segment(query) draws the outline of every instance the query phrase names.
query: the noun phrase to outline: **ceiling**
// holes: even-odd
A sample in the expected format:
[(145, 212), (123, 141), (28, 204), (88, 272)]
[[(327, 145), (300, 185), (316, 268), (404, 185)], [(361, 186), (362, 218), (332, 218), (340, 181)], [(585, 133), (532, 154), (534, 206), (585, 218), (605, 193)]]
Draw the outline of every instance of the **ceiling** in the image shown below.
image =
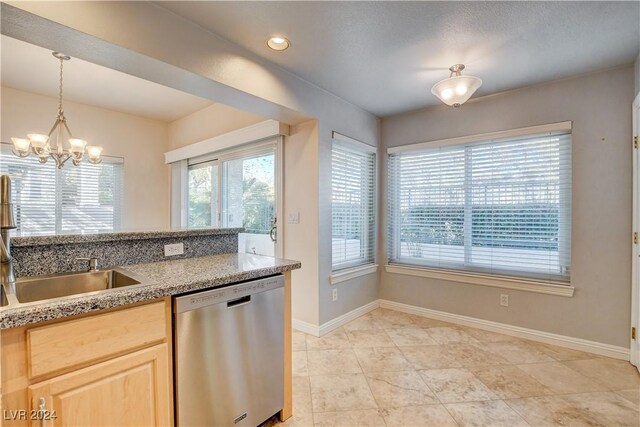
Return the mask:
[[(171, 1), (157, 4), (277, 64), (295, 74), (379, 116), (384, 116), (440, 103), (430, 92), (432, 84), (449, 76), (448, 67), (456, 63), (465, 63), (465, 73), (480, 77), (484, 82), (476, 97), (538, 83), (601, 70), (633, 62), (640, 48), (640, 2), (634, 2), (379, 2), (219, 2)], [(266, 37), (280, 33), (290, 39), (291, 47), (283, 52), (270, 51), (265, 45)]]
[[(75, 58), (73, 58), (64, 65), (64, 99), (67, 100), (167, 122), (176, 120), (213, 104), (211, 101), (117, 71)], [(50, 50), (2, 35), (0, 39), (1, 55), (1, 84), (5, 86), (47, 96), (58, 98), (59, 63), (51, 54)]]

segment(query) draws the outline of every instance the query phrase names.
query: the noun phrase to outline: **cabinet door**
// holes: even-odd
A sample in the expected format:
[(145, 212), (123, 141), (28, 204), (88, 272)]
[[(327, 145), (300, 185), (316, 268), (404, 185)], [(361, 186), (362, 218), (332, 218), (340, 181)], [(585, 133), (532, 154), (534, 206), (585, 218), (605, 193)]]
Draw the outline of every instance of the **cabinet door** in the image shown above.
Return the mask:
[(37, 410), (41, 402), (45, 403), (45, 411), (35, 415), (45, 418), (44, 422), (38, 419), (32, 419), (32, 425), (37, 426), (152, 426), (172, 424), (172, 407), (171, 374), (167, 343), (145, 349), (38, 383), (29, 387), (29, 397), (32, 409)]

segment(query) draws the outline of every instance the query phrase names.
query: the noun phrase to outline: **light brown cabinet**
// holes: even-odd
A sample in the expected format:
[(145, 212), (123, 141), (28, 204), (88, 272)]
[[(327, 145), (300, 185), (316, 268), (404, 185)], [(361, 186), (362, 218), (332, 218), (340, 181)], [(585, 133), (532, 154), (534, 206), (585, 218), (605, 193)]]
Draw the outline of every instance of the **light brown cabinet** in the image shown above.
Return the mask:
[(72, 426), (150, 426), (171, 424), (171, 409), (167, 403), (170, 402), (170, 381), (167, 368), (167, 361), (168, 348), (166, 344), (161, 344), (82, 369), (31, 385), (28, 391), (32, 408), (38, 408), (43, 401), (45, 410), (38, 415), (45, 419), (43, 424), (40, 420), (32, 420), (33, 425)]
[(171, 325), (170, 298), (159, 301), (2, 331), (2, 426), (168, 426), (173, 424)]

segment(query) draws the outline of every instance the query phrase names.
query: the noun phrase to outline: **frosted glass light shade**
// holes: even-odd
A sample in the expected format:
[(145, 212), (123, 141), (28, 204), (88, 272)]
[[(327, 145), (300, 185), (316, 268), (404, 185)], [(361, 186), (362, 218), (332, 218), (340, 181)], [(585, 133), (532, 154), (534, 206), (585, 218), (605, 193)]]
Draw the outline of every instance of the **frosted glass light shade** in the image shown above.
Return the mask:
[(70, 151), (74, 153), (80, 153), (84, 152), (85, 146), (87, 145), (87, 141), (81, 140), (83, 139), (73, 138), (68, 139), (70, 146)]
[(28, 153), (30, 148), (30, 144), (31, 144), (29, 140), (24, 138), (20, 138), (12, 137), (11, 139), (13, 143), (14, 147), (17, 152), (21, 154)]
[(449, 106), (458, 107), (464, 103), (475, 93), (482, 83), (482, 79), (472, 76), (453, 76), (438, 82), (432, 87), (431, 92), (443, 102)]
[(27, 136), (29, 139), (33, 147), (37, 148), (41, 148), (45, 146), (48, 142), (49, 136), (44, 134), (28, 134)]
[(87, 151), (87, 155), (91, 163), (100, 163), (101, 161), (101, 154), (103, 150), (104, 149), (100, 146), (88, 146), (86, 147)]

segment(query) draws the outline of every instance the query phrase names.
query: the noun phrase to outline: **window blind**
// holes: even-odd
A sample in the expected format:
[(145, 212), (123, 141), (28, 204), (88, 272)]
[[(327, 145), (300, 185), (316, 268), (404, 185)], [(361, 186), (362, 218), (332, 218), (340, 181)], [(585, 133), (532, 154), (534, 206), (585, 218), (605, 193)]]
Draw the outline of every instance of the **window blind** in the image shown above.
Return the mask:
[(355, 143), (339, 139), (335, 133), (332, 148), (332, 173), (331, 177), (332, 199), (332, 271), (375, 262), (375, 209), (376, 173), (375, 148), (361, 143)]
[(408, 151), (395, 151), (389, 155), (389, 262), (440, 268), (563, 280), (568, 280), (570, 275), (571, 209), (571, 135), (569, 131), (508, 137), (455, 145), (445, 145)]
[(0, 153), (0, 173), (9, 175), (12, 180), (12, 194), (17, 228), (13, 234), (19, 236), (57, 234), (74, 234), (118, 231), (121, 226), (121, 213), (123, 189), (123, 160), (116, 158), (103, 158), (103, 162), (97, 165), (82, 163), (79, 167), (68, 164), (62, 169), (58, 169), (51, 158), (46, 164), (40, 164), (35, 156), (24, 158), (15, 157), (4, 144)]

